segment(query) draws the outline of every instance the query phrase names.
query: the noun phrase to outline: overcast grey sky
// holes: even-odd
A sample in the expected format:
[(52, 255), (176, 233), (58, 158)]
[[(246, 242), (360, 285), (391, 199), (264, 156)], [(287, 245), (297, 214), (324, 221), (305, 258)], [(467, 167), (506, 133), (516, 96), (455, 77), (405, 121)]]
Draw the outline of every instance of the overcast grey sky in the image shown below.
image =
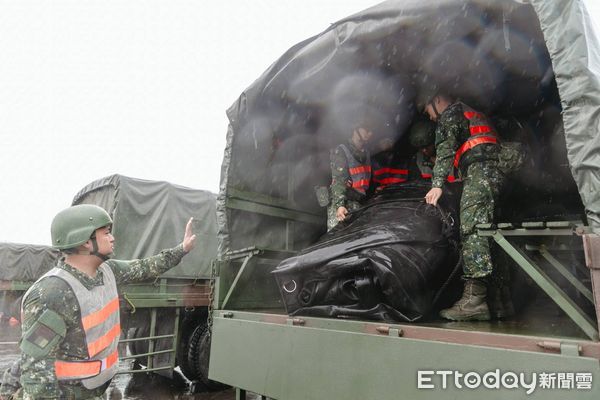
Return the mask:
[(227, 126), (225, 111), (264, 70), (291, 46), (327, 28), (330, 23), (380, 2), (376, 0), (221, 0), (217, 1), (143, 0), (19, 0), (0, 2), (0, 156), (1, 163), (0, 241), (39, 244), (50, 244), (49, 226), (54, 214), (69, 205), (74, 195), (89, 182), (115, 173), (143, 179), (164, 180), (189, 187), (217, 192)]
[[(50, 244), (49, 226), (54, 214), (69, 205), (74, 195), (89, 182), (115, 173), (143, 179), (164, 180), (185, 186), (217, 192), (227, 125), (225, 111), (262, 72), (291, 46), (326, 29), (329, 24), (378, 3), (374, 0), (223, 0), (216, 1), (145, 0), (0, 0), (0, 158), (1, 162), (0, 241), (40, 244)], [(600, 14), (599, 0), (585, 0), (596, 15)]]

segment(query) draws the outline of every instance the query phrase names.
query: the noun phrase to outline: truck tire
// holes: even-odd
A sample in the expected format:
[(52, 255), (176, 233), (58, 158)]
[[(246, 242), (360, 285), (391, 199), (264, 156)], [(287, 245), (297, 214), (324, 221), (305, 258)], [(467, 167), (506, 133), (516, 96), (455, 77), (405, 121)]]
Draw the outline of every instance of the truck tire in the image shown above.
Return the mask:
[[(129, 342), (128, 345), (129, 351), (131, 355), (142, 354), (148, 352), (148, 343), (140, 341)], [(128, 338), (136, 338), (147, 337), (149, 334), (149, 327), (145, 326), (133, 328), (129, 333)], [(138, 357), (134, 359), (134, 369), (140, 369), (142, 365), (146, 365), (147, 361), (147, 357)]]
[(191, 319), (184, 319), (181, 326), (181, 334), (179, 340), (177, 352), (177, 362), (183, 374), (188, 380), (193, 381), (199, 378), (195, 372), (189, 360), (188, 356), (190, 345), (190, 339), (197, 326), (198, 322)]
[(208, 326), (204, 323), (195, 328), (189, 340), (188, 357), (188, 362), (195, 376), (195, 380), (200, 380), (209, 390), (222, 390), (228, 387), (220, 382), (218, 382), (208, 379), (208, 372), (210, 356), (210, 338)]

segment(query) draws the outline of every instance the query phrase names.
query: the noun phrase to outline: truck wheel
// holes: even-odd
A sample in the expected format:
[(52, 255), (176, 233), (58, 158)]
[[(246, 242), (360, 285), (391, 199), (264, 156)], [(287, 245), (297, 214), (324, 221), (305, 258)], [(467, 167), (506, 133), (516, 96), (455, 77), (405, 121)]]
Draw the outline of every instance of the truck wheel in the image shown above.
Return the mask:
[(196, 376), (208, 389), (213, 390), (222, 390), (228, 387), (221, 383), (208, 379), (208, 373), (210, 353), (210, 338), (208, 328), (206, 324), (200, 324), (194, 331), (189, 342), (188, 361)]
[[(148, 351), (148, 343), (141, 341), (136, 341), (128, 343), (129, 350), (132, 355), (147, 353)], [(137, 327), (130, 331), (129, 338), (136, 338), (147, 337), (149, 334), (149, 330), (147, 326), (143, 326), (141, 327)], [(147, 364), (147, 357), (138, 357), (134, 359), (134, 363), (138, 366), (145, 365)]]
[(181, 334), (179, 340), (177, 352), (177, 362), (184, 376), (191, 381), (196, 380), (199, 378), (195, 372), (192, 365), (189, 361), (188, 356), (190, 345), (190, 340), (194, 331), (197, 326), (197, 321), (184, 319), (181, 328)]

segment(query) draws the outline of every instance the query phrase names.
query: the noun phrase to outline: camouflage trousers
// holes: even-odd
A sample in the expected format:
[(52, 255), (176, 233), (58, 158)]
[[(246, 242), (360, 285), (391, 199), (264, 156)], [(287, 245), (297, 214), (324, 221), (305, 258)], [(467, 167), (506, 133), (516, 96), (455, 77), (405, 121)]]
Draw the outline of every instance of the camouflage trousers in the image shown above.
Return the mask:
[[(484, 223), (492, 223), (499, 196), (504, 182), (504, 177), (494, 162), (477, 162), (468, 166), (467, 172), (463, 176), (463, 191), (460, 203), (460, 227), (463, 261), (463, 278), (485, 278), (489, 277), (493, 280), (500, 279), (504, 274), (498, 271), (492, 275), (493, 267), (491, 253), (491, 239), (483, 237), (477, 235), (476, 225)], [(494, 286), (500, 286), (501, 282), (495, 282)]]
[[(327, 231), (329, 231), (335, 227), (339, 222), (336, 215), (337, 207), (333, 207), (332, 205), (329, 205), (328, 208)], [(346, 203), (346, 207), (349, 212), (357, 209), (361, 207), (361, 205), (358, 201), (348, 200)]]

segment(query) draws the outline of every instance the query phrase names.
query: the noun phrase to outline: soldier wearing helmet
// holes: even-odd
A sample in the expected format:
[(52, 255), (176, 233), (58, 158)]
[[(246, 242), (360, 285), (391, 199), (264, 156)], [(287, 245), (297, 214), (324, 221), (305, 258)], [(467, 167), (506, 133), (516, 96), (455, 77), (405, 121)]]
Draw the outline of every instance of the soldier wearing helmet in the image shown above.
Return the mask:
[(327, 227), (329, 231), (340, 222), (345, 220), (349, 212), (360, 208), (361, 202), (365, 200), (370, 186), (372, 171), (370, 153), (366, 146), (374, 133), (364, 124), (356, 124), (351, 130), (351, 136), (347, 142), (339, 145), (331, 151), (331, 165), (332, 179), (330, 187), (330, 203), (328, 209)]
[(119, 301), (116, 284), (154, 278), (179, 263), (183, 256), (194, 248), (196, 236), (192, 232), (192, 218), (187, 223), (182, 244), (172, 249), (164, 250), (158, 255), (144, 259), (128, 261), (110, 259), (113, 251), (114, 238), (111, 233), (112, 219), (106, 211), (94, 205), (77, 205), (58, 212), (51, 225), (52, 245), (64, 253), (55, 267), (35, 282), (24, 296), (22, 306), (22, 335), (20, 346), (22, 354), (20, 358), (22, 394), (23, 398), (100, 398), (117, 372), (118, 360), (117, 346), (120, 333)]
[(499, 143), (496, 130), (484, 114), (455, 99), (439, 91), (426, 92), (420, 104), (431, 120), (437, 122), (435, 137), (436, 161), (433, 170), (432, 187), (425, 197), (427, 204), (436, 205), (443, 193), (442, 187), (448, 175), (455, 169), (463, 181), (463, 190), (460, 202), (460, 228), (462, 248), (464, 289), (462, 297), (451, 307), (440, 312), (443, 318), (454, 320), (489, 320), (491, 316), (487, 301), (487, 286), (493, 271), (489, 238), (477, 236), (476, 224), (493, 222), (495, 207), (504, 181), (504, 177), (498, 166)]
[(373, 176), (372, 183), (375, 194), (388, 187), (400, 185), (407, 182), (409, 172), (406, 158), (401, 155), (395, 147), (394, 140), (389, 137), (383, 137), (377, 142), (378, 148), (372, 159), (372, 172)]
[(433, 168), (435, 161), (435, 125), (428, 121), (419, 121), (413, 124), (412, 124), (409, 130), (409, 144), (414, 148), (418, 150), (413, 159), (413, 163), (416, 167), (411, 168), (411, 179), (431, 179)]
[[(418, 150), (413, 160), (410, 173), (410, 180), (418, 179), (431, 180), (436, 159), (435, 140), (435, 125), (432, 121), (421, 120), (412, 124), (409, 130), (409, 144), (414, 148)], [(447, 178), (448, 182), (452, 183), (457, 181), (454, 175), (450, 174)]]

